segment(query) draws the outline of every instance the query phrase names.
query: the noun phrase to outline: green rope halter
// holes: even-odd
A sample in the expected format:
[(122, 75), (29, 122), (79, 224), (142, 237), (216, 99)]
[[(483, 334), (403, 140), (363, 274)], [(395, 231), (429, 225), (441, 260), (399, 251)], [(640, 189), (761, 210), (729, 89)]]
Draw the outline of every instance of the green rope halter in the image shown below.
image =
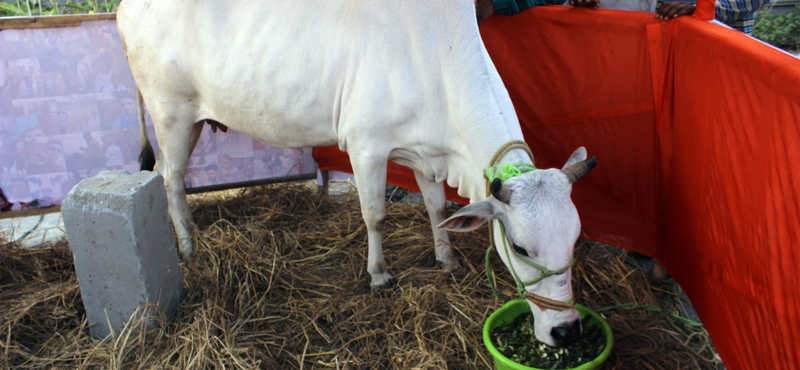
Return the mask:
[[(551, 270), (515, 252), (517, 259), (540, 271), (541, 276), (526, 282), (521, 281), (512, 264), (510, 264), (512, 274), (517, 284), (517, 292), (520, 297), (535, 303), (540, 307), (561, 310), (574, 307), (574, 297), (566, 302), (561, 302), (553, 300), (527, 292), (525, 287), (537, 283), (547, 277), (564, 273), (574, 265), (575, 260), (574, 255), (568, 265), (556, 270)], [(502, 146), (495, 154), (491, 161), (490, 166), (485, 169), (484, 173), (487, 180), (486, 187), (486, 197), (491, 194), (489, 185), (496, 178), (500, 178), (504, 182), (509, 179), (537, 169), (534, 165), (525, 163), (511, 164), (496, 164), (500, 159), (512, 149), (523, 149), (533, 158), (531, 151), (523, 141), (512, 141)], [(663, 313), (688, 325), (700, 327), (704, 324), (693, 321), (651, 305), (620, 304), (620, 305), (592, 307), (597, 313), (612, 310), (620, 310), (643, 309)], [(490, 256), (494, 246), (493, 229), (490, 223), (489, 229), (490, 233), (490, 244), (485, 257), (485, 268), (488, 282), (495, 296), (503, 301), (507, 301), (505, 295), (497, 289), (490, 263)], [(503, 223), (499, 221), (506, 259), (510, 261), (510, 250)]]
[(537, 169), (533, 164), (521, 163), (515, 164), (507, 163), (505, 164), (499, 164), (488, 167), (484, 170), (486, 178), (488, 179), (490, 183), (496, 178), (498, 178), (504, 182), (513, 177), (519, 176), (523, 174)]

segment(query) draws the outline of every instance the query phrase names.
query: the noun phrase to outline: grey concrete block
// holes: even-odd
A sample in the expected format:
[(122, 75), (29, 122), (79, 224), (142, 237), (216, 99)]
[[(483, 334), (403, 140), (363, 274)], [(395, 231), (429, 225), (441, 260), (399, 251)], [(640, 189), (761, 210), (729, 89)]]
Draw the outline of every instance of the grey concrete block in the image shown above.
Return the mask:
[(105, 337), (113, 330), (117, 333), (140, 307), (148, 303), (157, 304), (168, 318), (173, 315), (182, 294), (182, 280), (173, 229), (167, 210), (166, 193), (162, 177), (155, 172), (142, 172), (130, 174), (125, 171), (104, 171), (94, 177), (82, 181), (69, 192), (62, 204), (62, 215), (69, 244), (75, 260), (75, 266), (88, 319), (91, 324), (97, 324), (90, 329), (96, 336)]

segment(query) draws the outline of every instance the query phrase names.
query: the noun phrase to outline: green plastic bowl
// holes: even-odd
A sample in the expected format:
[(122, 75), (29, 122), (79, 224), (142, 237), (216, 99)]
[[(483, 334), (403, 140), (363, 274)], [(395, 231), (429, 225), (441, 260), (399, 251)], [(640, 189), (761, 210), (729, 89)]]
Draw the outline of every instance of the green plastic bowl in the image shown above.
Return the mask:
[[(496, 349), (492, 343), (490, 337), (491, 330), (499, 326), (510, 323), (518, 316), (525, 313), (530, 314), (530, 307), (526, 300), (518, 299), (509, 302), (492, 314), (485, 323), (483, 331), (483, 339), (486, 347), (494, 358), (496, 370), (542, 370), (519, 364), (507, 358)], [(606, 338), (606, 345), (604, 350), (595, 359), (569, 370), (589, 370), (598, 368), (610, 355), (613, 345), (613, 335), (610, 327), (606, 321), (600, 316), (589, 308), (578, 304), (576, 308), (582, 319), (587, 315), (592, 316), (595, 320), (600, 322)]]

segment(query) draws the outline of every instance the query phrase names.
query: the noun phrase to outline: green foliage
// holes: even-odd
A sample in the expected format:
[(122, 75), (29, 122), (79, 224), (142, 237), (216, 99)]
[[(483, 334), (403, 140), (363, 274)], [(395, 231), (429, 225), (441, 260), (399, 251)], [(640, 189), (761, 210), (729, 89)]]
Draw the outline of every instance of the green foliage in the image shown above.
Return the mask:
[(10, 3), (0, 2), (0, 16), (25, 16), (29, 14), (25, 11), (16, 5), (8, 4)]
[(796, 50), (800, 50), (800, 3), (792, 10), (784, 14), (768, 14), (764, 11), (758, 15), (757, 20), (752, 33), (754, 37), (778, 47), (785, 48), (790, 48)]
[(16, 0), (12, 3), (0, 2), (0, 17), (17, 16), (31, 16), (48, 15), (108, 13), (115, 12), (119, 4), (119, 0), (66, 0), (62, 1), (50, 0)]

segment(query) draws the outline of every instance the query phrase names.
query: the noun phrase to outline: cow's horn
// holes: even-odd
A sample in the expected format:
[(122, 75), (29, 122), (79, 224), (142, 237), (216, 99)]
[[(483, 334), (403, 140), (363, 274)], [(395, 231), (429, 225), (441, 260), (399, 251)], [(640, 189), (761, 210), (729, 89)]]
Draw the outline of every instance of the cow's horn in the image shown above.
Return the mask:
[(495, 178), (491, 183), (490, 190), (493, 196), (498, 200), (508, 205), (510, 200), (511, 190), (506, 186), (505, 186), (499, 178)]
[(568, 167), (561, 170), (567, 177), (569, 181), (573, 184), (579, 180), (591, 171), (595, 166), (597, 162), (596, 157), (593, 156), (583, 161), (579, 162), (573, 164)]

